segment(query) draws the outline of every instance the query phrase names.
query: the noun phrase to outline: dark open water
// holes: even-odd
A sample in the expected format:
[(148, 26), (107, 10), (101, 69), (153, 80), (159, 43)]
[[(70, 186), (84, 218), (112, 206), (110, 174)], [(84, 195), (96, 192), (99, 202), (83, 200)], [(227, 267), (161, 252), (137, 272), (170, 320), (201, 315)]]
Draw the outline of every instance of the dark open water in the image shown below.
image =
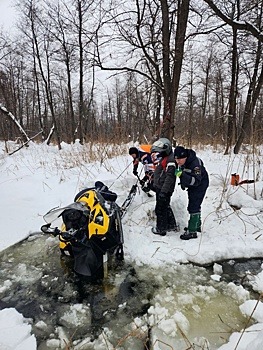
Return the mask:
[[(56, 239), (40, 235), (17, 244), (0, 253), (0, 308), (13, 307), (30, 320), (33, 332), (36, 336), (39, 350), (65, 348), (65, 343), (70, 344), (70, 349), (108, 349), (111, 345), (123, 349), (142, 350), (151, 347), (155, 338), (161, 339), (163, 335), (162, 328), (162, 310), (166, 310), (165, 318), (168, 329), (174, 322), (184, 327), (189, 323), (187, 338), (193, 344), (206, 344), (205, 349), (216, 349), (226, 341), (233, 330), (241, 330), (246, 323), (246, 319), (240, 314), (239, 305), (243, 303), (228, 286), (229, 282), (234, 282), (236, 286), (243, 284), (248, 290), (250, 286), (247, 278), (248, 270), (253, 274), (260, 272), (262, 260), (222, 262), (223, 272), (221, 283), (211, 280), (212, 269), (186, 265), (171, 266), (152, 269), (148, 266), (132, 266), (125, 261), (117, 264), (113, 261), (108, 264), (108, 276), (103, 280), (93, 282), (79, 277), (72, 270), (71, 260), (61, 258)], [(165, 336), (167, 343), (178, 350), (188, 349), (179, 330), (168, 332)], [(133, 331), (137, 326), (137, 333)]]

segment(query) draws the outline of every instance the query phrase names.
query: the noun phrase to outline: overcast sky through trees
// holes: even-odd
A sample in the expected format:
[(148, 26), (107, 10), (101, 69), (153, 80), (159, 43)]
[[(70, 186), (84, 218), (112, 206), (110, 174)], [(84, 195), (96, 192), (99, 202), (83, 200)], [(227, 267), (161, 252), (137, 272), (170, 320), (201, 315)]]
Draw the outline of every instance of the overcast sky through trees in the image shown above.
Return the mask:
[(0, 15), (1, 13), (0, 20), (0, 27), (3, 27), (3, 29), (8, 30), (12, 29), (13, 25), (14, 26), (16, 19), (16, 10), (13, 6), (14, 2), (13, 0), (0, 0)]

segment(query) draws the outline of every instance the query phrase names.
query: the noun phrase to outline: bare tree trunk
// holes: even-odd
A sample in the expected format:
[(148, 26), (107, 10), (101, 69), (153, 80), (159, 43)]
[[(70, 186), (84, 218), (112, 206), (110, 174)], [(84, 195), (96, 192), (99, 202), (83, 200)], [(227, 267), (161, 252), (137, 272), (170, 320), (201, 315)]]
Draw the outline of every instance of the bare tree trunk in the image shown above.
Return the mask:
[[(171, 114), (172, 118), (171, 122), (174, 123), (176, 103), (177, 103), (177, 99), (179, 88), (180, 79), (184, 54), (184, 49), (185, 37), (190, 5), (190, 0), (178, 0), (178, 17), (176, 31), (175, 44), (175, 48), (174, 67), (172, 76), (171, 103)], [(174, 136), (174, 128), (171, 128), (170, 133), (170, 137)]]
[[(237, 27), (232, 27), (233, 38), (232, 41), (232, 53), (231, 76), (231, 81), (229, 95), (229, 101), (228, 122), (228, 126), (227, 133), (225, 154), (229, 154), (229, 150), (232, 145), (236, 130), (236, 107), (237, 93), (238, 71), (238, 58), (237, 35)], [(233, 6), (233, 16), (234, 18), (235, 5), (237, 9), (237, 21), (240, 17), (240, 4), (239, 0)]]
[(193, 122), (193, 68), (191, 65), (191, 72), (190, 81), (189, 86), (190, 84), (190, 90), (188, 98), (188, 103), (189, 117), (188, 122), (187, 139), (187, 143), (190, 148), (192, 144)]
[(220, 69), (221, 68), (218, 68), (216, 76), (215, 89), (215, 109), (213, 121), (213, 128), (211, 133), (211, 137), (215, 137), (217, 134), (217, 139), (213, 141), (224, 140), (225, 133), (224, 128), (224, 95), (223, 90), (224, 92), (222, 73)]
[(205, 72), (205, 79), (204, 84), (203, 101), (202, 106), (201, 117), (199, 122), (200, 134), (201, 138), (203, 137), (204, 133), (204, 124), (205, 118), (207, 111), (208, 100), (209, 88), (209, 84), (211, 71), (212, 61), (213, 56), (211, 51), (204, 68)]
[(252, 134), (253, 114), (260, 92), (261, 89), (263, 85), (263, 64), (262, 66), (260, 75), (258, 79), (257, 85), (253, 84), (253, 81), (251, 81), (248, 92), (245, 109), (244, 112), (243, 120), (239, 136), (235, 145), (234, 150), (234, 154), (238, 154), (245, 138), (250, 138)]
[(77, 3), (77, 7), (79, 23), (77, 24), (79, 25), (78, 30), (78, 35), (79, 55), (79, 110), (78, 131), (78, 136), (81, 144), (83, 144), (83, 115), (84, 107), (83, 86), (83, 66), (84, 62), (83, 53), (82, 30), (83, 21), (82, 4), (82, 0), (78, 0)]
[(60, 151), (61, 149), (61, 144), (59, 132), (57, 126), (52, 98), (52, 94), (50, 84), (49, 60), (48, 56), (47, 47), (46, 50), (46, 61), (48, 73), (48, 78), (46, 78), (44, 72), (41, 59), (41, 54), (40, 56), (38, 41), (37, 36), (35, 32), (35, 25), (34, 10), (33, 6), (31, 3), (30, 12), (31, 28), (34, 42), (36, 55), (42, 78), (44, 83), (45, 91), (47, 99), (53, 122), (54, 131), (56, 136), (57, 144)]
[(237, 86), (237, 62), (238, 58), (237, 47), (237, 32), (234, 28), (233, 31), (233, 42), (232, 61), (231, 78), (231, 82), (229, 96), (229, 102), (228, 123), (227, 133), (226, 144), (226, 148), (224, 154), (228, 154), (229, 150), (232, 145), (234, 136), (235, 129), (236, 115), (236, 108)]
[(243, 142), (246, 137), (249, 139), (251, 137), (252, 125), (253, 112), (263, 84), (263, 65), (261, 62), (261, 72), (258, 78), (258, 71), (262, 53), (262, 43), (258, 42), (257, 56), (256, 59), (253, 76), (248, 90), (245, 108), (240, 133), (234, 148), (234, 153), (238, 155)]
[[(144, 79), (148, 79), (155, 86), (163, 98), (163, 122), (159, 130), (156, 131), (155, 136), (161, 136), (172, 137), (174, 132), (174, 126), (175, 110), (179, 87), (184, 51), (185, 37), (189, 12), (190, 0), (178, 0), (174, 3), (167, 0), (161, 0), (153, 3), (149, 2), (136, 0), (136, 7), (137, 23), (132, 22), (134, 11), (131, 11), (131, 20), (127, 19), (123, 22), (117, 20), (115, 14), (111, 18), (112, 22), (119, 30), (120, 34), (115, 36), (115, 40), (126, 42), (136, 51), (140, 50), (142, 58), (134, 66), (116, 67), (106, 67), (102, 62), (100, 55), (99, 35), (97, 46), (97, 65), (102, 69), (112, 71), (130, 71), (141, 75)], [(160, 96), (157, 92), (157, 105), (156, 117), (159, 116), (160, 110), (159, 100)], [(129, 35), (131, 28), (136, 30), (137, 38)], [(125, 27), (130, 26), (129, 30)], [(137, 68), (142, 66), (143, 69)]]
[(63, 60), (66, 66), (66, 70), (67, 90), (67, 95), (69, 110), (69, 120), (68, 122), (70, 126), (70, 137), (71, 141), (75, 142), (75, 131), (76, 127), (75, 122), (75, 116), (73, 104), (72, 84), (71, 81), (71, 54), (69, 46), (68, 48), (67, 37), (65, 31), (65, 23), (63, 22), (63, 18), (58, 9), (58, 24), (61, 36), (61, 39), (55, 32), (55, 35), (56, 39), (60, 42), (63, 52)]
[(46, 133), (46, 129), (42, 119), (41, 106), (40, 89), (39, 84), (39, 80), (37, 72), (36, 63), (35, 47), (33, 43), (33, 62), (34, 62), (33, 66), (33, 70), (35, 78), (36, 86), (37, 101), (38, 107), (38, 118), (40, 127), (42, 131), (42, 139), (45, 139)]
[(167, 0), (161, 0), (163, 26), (162, 29), (163, 51), (163, 76), (164, 88), (163, 92), (164, 102), (164, 116), (161, 133), (161, 136), (165, 136), (171, 138), (174, 136), (174, 125), (175, 111), (179, 87), (184, 50), (185, 35), (186, 31), (189, 12), (189, 6), (190, 0), (178, 0), (178, 14), (175, 41), (175, 51), (173, 64), (172, 77), (170, 71), (170, 31), (169, 27), (170, 23)]

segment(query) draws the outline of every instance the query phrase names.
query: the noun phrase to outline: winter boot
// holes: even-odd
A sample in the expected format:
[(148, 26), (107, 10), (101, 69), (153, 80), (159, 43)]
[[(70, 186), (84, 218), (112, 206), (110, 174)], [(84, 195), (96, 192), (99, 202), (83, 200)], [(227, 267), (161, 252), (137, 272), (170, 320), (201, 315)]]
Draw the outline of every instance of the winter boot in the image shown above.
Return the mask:
[(174, 223), (176, 224), (172, 225), (168, 225), (167, 231), (172, 231), (179, 232), (180, 231), (180, 227), (179, 224)]
[[(196, 231), (198, 232), (202, 232), (201, 231), (202, 224), (200, 219), (200, 222), (197, 227)], [(185, 232), (188, 231), (188, 227), (184, 227), (184, 230)]]
[(202, 228), (198, 225), (200, 225), (200, 213), (196, 213), (194, 214), (190, 214), (190, 218), (188, 222), (188, 228), (184, 231), (186, 232), (179, 237), (184, 240), (188, 240), (193, 238), (197, 238), (197, 230), (199, 233), (199, 228)]
[(194, 232), (198, 231), (198, 229), (200, 226), (201, 218), (201, 214), (199, 213), (193, 213), (195, 214), (190, 214), (190, 218), (188, 222), (188, 231), (190, 232)]
[(179, 231), (179, 225), (177, 225), (173, 212), (171, 207), (169, 206), (167, 209), (168, 222), (168, 226), (167, 231)]
[(183, 240), (187, 240), (195, 238), (197, 238), (197, 232), (191, 232), (185, 231), (184, 234), (180, 235), (180, 238)]
[(199, 220), (197, 226), (197, 232), (201, 232), (202, 224), (201, 218), (201, 214), (200, 213)]
[(153, 233), (158, 235), (165, 236), (166, 235), (166, 231), (164, 230), (162, 230), (156, 227), (154, 227), (151, 229)]

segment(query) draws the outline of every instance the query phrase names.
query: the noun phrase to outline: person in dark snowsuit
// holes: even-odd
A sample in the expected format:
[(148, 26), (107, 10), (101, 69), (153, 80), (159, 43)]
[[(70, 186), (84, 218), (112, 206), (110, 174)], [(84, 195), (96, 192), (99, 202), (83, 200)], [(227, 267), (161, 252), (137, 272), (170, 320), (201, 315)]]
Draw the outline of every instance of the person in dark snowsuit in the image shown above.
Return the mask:
[(156, 220), (156, 227), (152, 227), (152, 232), (159, 235), (164, 236), (166, 235), (167, 231), (177, 231), (177, 226), (176, 221), (171, 207), (170, 206), (171, 197), (174, 191), (176, 179), (174, 175), (175, 169), (175, 162), (171, 142), (166, 138), (161, 138), (154, 142), (151, 149), (152, 157), (154, 159), (159, 158), (159, 162), (154, 172), (154, 186), (156, 194), (156, 204), (155, 208)]
[(190, 215), (187, 228), (185, 228), (185, 233), (179, 237), (184, 240), (188, 240), (193, 238), (197, 238), (197, 232), (201, 232), (201, 205), (203, 201), (206, 191), (209, 185), (209, 179), (208, 174), (205, 168), (202, 160), (196, 156), (196, 152), (191, 149), (186, 149), (181, 146), (177, 146), (174, 151), (174, 155), (177, 166), (175, 172), (175, 176), (179, 178), (181, 187), (183, 190), (187, 188), (188, 190), (188, 205), (187, 209)]
[(135, 147), (131, 147), (130, 149), (129, 147), (129, 153), (133, 158), (133, 174), (137, 177), (139, 178), (138, 171), (139, 162), (140, 163), (142, 163), (144, 170), (144, 177), (141, 179), (139, 179), (140, 185), (141, 185), (144, 192), (149, 192), (150, 190), (154, 190), (153, 185), (153, 174), (155, 167), (152, 160), (151, 155), (150, 153), (146, 152)]

